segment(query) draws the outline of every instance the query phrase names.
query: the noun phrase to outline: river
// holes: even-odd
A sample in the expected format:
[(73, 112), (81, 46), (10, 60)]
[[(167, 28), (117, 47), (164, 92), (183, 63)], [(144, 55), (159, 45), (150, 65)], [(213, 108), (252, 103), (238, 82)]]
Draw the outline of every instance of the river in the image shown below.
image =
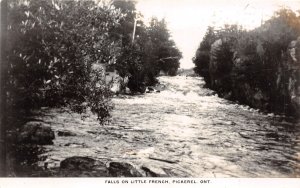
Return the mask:
[(86, 156), (106, 162), (111, 161), (125, 161), (139, 167), (146, 167), (162, 175), (176, 177), (300, 177), (300, 123), (288, 117), (262, 113), (247, 106), (238, 104), (218, 97), (214, 92), (204, 87), (204, 82), (202, 78), (181, 76), (169, 77), (163, 76), (158, 79), (166, 88), (159, 93), (148, 93), (144, 95), (130, 96), (118, 96), (113, 98), (114, 108), (111, 122), (107, 125), (99, 125), (92, 114), (84, 118), (77, 114), (55, 109), (47, 109), (41, 118), (50, 124), (55, 131), (67, 130), (76, 133), (77, 136), (56, 136), (54, 145), (44, 146), (44, 153), (40, 154), (38, 164), (42, 167), (46, 161), (49, 168), (58, 167), (61, 160), (73, 156)]

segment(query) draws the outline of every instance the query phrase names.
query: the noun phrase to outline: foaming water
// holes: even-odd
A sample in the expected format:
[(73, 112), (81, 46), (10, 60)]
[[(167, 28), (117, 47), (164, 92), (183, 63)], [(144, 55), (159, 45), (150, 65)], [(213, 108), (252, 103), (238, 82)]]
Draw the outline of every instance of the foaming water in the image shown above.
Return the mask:
[[(161, 173), (165, 173), (169, 176), (180, 177), (300, 177), (299, 165), (300, 155), (299, 138), (300, 134), (298, 122), (290, 118), (259, 113), (257, 110), (219, 98), (213, 91), (203, 88), (204, 82), (202, 78), (178, 76), (174, 77), (160, 77), (159, 82), (167, 87), (159, 93), (152, 93), (136, 96), (124, 96), (113, 98), (115, 108), (112, 113), (112, 120), (110, 124), (105, 126), (100, 126), (92, 115), (82, 120), (79, 115), (54, 111), (47, 111), (48, 115), (43, 117), (44, 121), (51, 122), (53, 130), (68, 130), (77, 133), (76, 137), (56, 137), (54, 145), (45, 147), (46, 151), (43, 155), (50, 167), (59, 166), (59, 162), (65, 158), (76, 155), (87, 156), (104, 161), (124, 161), (129, 162), (139, 167), (146, 166)], [(46, 162), (41, 160), (41, 166)]]
[[(155, 142), (148, 143), (151, 147), (156, 149), (148, 155), (152, 154), (171, 159), (173, 158), (181, 161), (172, 167), (175, 174), (177, 169), (181, 169), (177, 174), (182, 175), (182, 167), (186, 175), (190, 175), (196, 177), (204, 176), (215, 177), (292, 177), (299, 176), (299, 126), (298, 122), (290, 121), (283, 117), (276, 117), (260, 113), (256, 110), (252, 109), (247, 106), (235, 104), (231, 102), (220, 98), (209, 89), (203, 88), (204, 82), (201, 78), (178, 76), (174, 77), (160, 77), (158, 80), (168, 88), (160, 93), (154, 93), (143, 96), (138, 96), (126, 99), (115, 99), (116, 108), (114, 112), (114, 125), (139, 126), (144, 130), (152, 130), (147, 135), (153, 135)], [(153, 164), (154, 162), (144, 157), (141, 162)], [(165, 164), (155, 164), (162, 168)], [(136, 114), (134, 117), (129, 114)]]

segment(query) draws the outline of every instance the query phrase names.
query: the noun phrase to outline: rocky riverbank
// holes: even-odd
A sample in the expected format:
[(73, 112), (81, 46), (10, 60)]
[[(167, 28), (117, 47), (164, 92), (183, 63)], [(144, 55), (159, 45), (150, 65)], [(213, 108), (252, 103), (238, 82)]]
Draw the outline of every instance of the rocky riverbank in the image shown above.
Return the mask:
[(300, 113), (300, 18), (298, 14), (289, 9), (282, 8), (274, 13), (270, 19), (265, 21), (258, 27), (251, 30), (246, 30), (237, 25), (226, 25), (222, 28), (208, 27), (207, 31), (197, 50), (193, 61), (195, 65), (195, 72), (204, 77), (206, 82), (206, 86), (216, 91), (219, 96), (265, 111), (294, 116), (299, 117)]
[[(212, 56), (209, 64), (208, 77), (210, 77), (205, 79), (211, 81), (206, 85), (216, 91), (220, 96), (231, 100), (238, 101), (249, 106), (263, 110), (299, 116), (300, 110), (300, 87), (299, 85), (300, 81), (299, 77), (300, 73), (300, 37), (296, 40), (291, 42), (286, 52), (286, 58), (282, 58), (282, 62), (278, 62), (275, 67), (270, 67), (270, 69), (264, 69), (263, 66), (255, 65), (245, 56), (240, 56), (236, 53), (233, 53), (232, 62), (227, 68), (228, 72), (224, 70), (224, 62), (218, 61)], [(211, 54), (215, 54), (221, 47), (225, 39), (220, 39), (213, 43), (211, 50)], [(262, 79), (266, 76), (269, 79)]]
[(271, 39), (274, 37), (274, 41), (267, 41), (264, 37), (271, 28), (266, 26), (245, 34), (234, 28), (218, 35), (214, 33), (215, 31), (209, 30), (204, 40), (201, 44), (197, 52), (194, 62), (196, 65), (195, 71), (202, 76), (206, 82), (206, 86), (216, 91), (220, 97), (241, 103), (265, 111), (295, 116), (298, 117), (300, 113), (300, 38), (291, 41), (289, 40), (282, 42), (283, 39), (271, 35)]

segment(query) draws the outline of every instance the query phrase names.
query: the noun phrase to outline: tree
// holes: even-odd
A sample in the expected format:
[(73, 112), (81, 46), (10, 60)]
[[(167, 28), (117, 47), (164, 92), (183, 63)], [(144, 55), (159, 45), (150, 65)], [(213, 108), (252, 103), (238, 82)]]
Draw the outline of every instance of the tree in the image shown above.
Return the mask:
[(203, 76), (207, 84), (211, 82), (209, 75), (209, 71), (210, 55), (211, 46), (215, 41), (217, 37), (215, 33), (215, 31), (213, 27), (208, 27), (207, 31), (196, 52), (195, 57), (193, 57), (193, 62), (195, 65), (194, 71), (201, 76)]
[(242, 30), (242, 28), (236, 25), (226, 25), (222, 28), (217, 30), (209, 27), (200, 45), (193, 60), (196, 66), (195, 72), (204, 77), (208, 87), (216, 90), (221, 95), (241, 102), (259, 108), (277, 111), (295, 111), (299, 105), (297, 102), (292, 103), (295, 92), (299, 82), (299, 65), (290, 61), (290, 47), (296, 49), (296, 41), (300, 34), (300, 16), (288, 9), (279, 9), (272, 17), (259, 27), (253, 30), (249, 31)]
[(105, 5), (101, 6), (92, 1), (65, 1), (59, 0), (51, 1), (43, 0), (29, 1), (15, 0), (9, 2), (8, 17), (8, 47), (7, 60), (10, 64), (9, 75), (9, 86), (8, 97), (11, 109), (11, 114), (21, 114), (28, 113), (33, 109), (43, 106), (69, 106), (74, 110), (81, 113), (89, 108), (96, 113), (100, 122), (106, 118), (109, 114), (110, 105), (106, 99), (109, 97), (109, 92), (103, 81), (103, 70), (94, 70), (94, 64), (106, 64), (116, 56), (114, 50), (118, 44), (109, 38), (110, 31), (118, 24), (119, 20), (122, 16), (120, 12)]
[(120, 55), (116, 60), (115, 64), (111, 65), (118, 72), (121, 77), (129, 77), (128, 87), (134, 92), (145, 92), (145, 85), (153, 85), (157, 83), (157, 77), (160, 71), (163, 71), (170, 75), (175, 75), (179, 65), (179, 60), (182, 56), (180, 52), (176, 47), (174, 41), (170, 39), (170, 35), (167, 29), (165, 20), (160, 21), (155, 18), (151, 19), (150, 26), (147, 27), (140, 18), (142, 15), (136, 12), (134, 1), (114, 1), (113, 5), (121, 11), (125, 15), (121, 21), (119, 26), (114, 30), (111, 36), (122, 41)]
[(168, 74), (169, 75), (175, 75), (179, 67), (179, 61), (182, 57), (181, 53), (175, 45), (175, 43), (171, 38), (170, 34), (167, 28), (167, 24), (164, 18), (160, 21), (156, 18), (155, 17), (151, 19), (150, 24), (148, 30), (150, 41), (152, 45), (152, 49), (150, 52), (152, 53), (152, 57), (151, 61), (156, 63), (153, 65), (156, 66), (156, 72), (157, 74), (160, 70)]

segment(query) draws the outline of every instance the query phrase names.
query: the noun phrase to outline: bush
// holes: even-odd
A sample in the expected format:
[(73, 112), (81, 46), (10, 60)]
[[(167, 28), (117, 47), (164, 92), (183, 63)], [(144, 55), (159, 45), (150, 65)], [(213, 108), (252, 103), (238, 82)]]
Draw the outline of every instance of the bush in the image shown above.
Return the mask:
[(53, 1), (43, 0), (26, 1), (20, 0), (9, 1), (8, 10), (8, 48), (7, 59), (10, 66), (9, 73), (9, 87), (8, 96), (11, 109), (11, 112), (18, 113), (30, 112), (33, 109), (43, 106), (61, 106), (70, 105), (72, 109), (78, 112), (83, 112), (86, 108), (90, 107), (92, 111), (97, 114), (100, 121), (104, 120), (109, 114), (109, 93), (102, 76), (104, 72), (93, 70), (93, 64), (107, 64), (116, 56), (114, 51), (117, 47), (117, 43), (110, 39), (109, 33), (118, 23), (121, 16), (120, 12), (105, 5), (98, 5), (93, 1), (57, 0)]

